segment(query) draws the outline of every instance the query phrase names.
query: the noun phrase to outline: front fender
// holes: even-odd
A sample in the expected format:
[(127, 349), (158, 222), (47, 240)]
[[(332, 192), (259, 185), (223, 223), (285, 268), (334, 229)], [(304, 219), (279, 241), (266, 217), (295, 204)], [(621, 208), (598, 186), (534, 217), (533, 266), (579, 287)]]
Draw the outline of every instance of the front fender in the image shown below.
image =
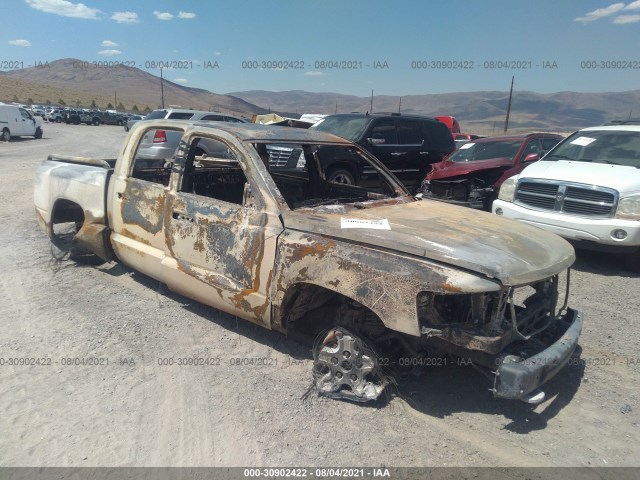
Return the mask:
[[(373, 311), (389, 329), (416, 336), (421, 335), (417, 316), (416, 301), (418, 293), (426, 291), (442, 294), (463, 293), (476, 293), (501, 290), (500, 284), (475, 274), (423, 259), (319, 235), (287, 230), (280, 237), (277, 250), (275, 278), (272, 295), (274, 306), (280, 310), (287, 290), (299, 283), (313, 284), (338, 293), (354, 300)], [(275, 318), (274, 322), (281, 322), (282, 318)]]

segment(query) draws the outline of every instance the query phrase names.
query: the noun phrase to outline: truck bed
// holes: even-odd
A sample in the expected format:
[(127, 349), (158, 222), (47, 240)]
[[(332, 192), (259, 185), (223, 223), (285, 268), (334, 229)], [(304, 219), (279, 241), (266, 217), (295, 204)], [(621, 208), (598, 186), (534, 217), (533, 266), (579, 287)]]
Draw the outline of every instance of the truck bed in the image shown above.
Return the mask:
[(50, 155), (35, 172), (34, 202), (41, 228), (51, 237), (53, 230), (53, 225), (57, 223), (85, 220), (91, 224), (106, 224), (106, 195), (109, 178), (112, 173), (116, 159), (98, 159), (82, 157)]

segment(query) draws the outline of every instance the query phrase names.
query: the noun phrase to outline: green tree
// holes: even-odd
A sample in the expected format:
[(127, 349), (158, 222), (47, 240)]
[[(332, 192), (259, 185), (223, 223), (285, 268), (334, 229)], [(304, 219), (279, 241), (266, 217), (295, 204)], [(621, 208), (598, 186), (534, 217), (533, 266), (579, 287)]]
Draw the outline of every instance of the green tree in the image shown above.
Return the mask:
[(13, 97), (12, 101), (16, 103), (20, 102), (19, 101), (19, 100), (18, 96), (14, 94)]
[(75, 102), (75, 106), (77, 107), (81, 107), (82, 103), (78, 98)]
[(106, 107), (106, 109), (113, 109), (113, 105), (110, 103), (108, 103)]
[(147, 106), (149, 105), (145, 106), (145, 109), (144, 107), (143, 113), (147, 114), (151, 112), (151, 110), (149, 106)]
[(52, 104), (51, 100), (47, 99), (45, 102), (46, 105), (50, 105)]
[(91, 103), (90, 107), (94, 109), (97, 108), (98, 108), (96, 102), (94, 98)]
[(27, 104), (30, 105), (32, 105), (34, 102), (32, 98), (30, 96), (27, 100)]
[(66, 103), (61, 97), (58, 101), (58, 104), (62, 106), (65, 106), (66, 104)]
[(132, 111), (135, 112), (139, 112), (139, 109), (135, 103), (133, 107), (132, 106)]
[(125, 111), (125, 107), (121, 101), (119, 104), (118, 102), (117, 109), (119, 111)]

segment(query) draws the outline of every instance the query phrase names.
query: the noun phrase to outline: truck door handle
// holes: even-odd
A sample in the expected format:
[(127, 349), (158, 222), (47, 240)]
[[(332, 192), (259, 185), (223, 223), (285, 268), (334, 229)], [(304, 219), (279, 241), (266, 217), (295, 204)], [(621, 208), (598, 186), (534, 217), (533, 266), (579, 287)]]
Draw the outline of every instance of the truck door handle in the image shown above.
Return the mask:
[(194, 218), (182, 212), (173, 211), (172, 214), (173, 219), (180, 220), (184, 220), (193, 223), (195, 222)]
[(391, 155), (394, 156), (400, 156), (405, 154), (405, 152), (391, 152)]
[(419, 151), (420, 155), (429, 155), (430, 152), (426, 151), (421, 151), (420, 153)]

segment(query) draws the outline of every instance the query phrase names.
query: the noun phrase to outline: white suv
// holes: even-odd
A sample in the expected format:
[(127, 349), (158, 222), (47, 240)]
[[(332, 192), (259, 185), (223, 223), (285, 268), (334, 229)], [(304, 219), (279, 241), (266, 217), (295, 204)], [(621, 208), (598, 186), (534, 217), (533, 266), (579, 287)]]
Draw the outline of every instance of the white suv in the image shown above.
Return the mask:
[(540, 227), (575, 242), (576, 246), (601, 250), (630, 252), (633, 267), (640, 267), (640, 180), (640, 125), (620, 125), (592, 127), (575, 132), (551, 150), (539, 161), (525, 168), (520, 174), (506, 180), (501, 187), (498, 198), (492, 205), (493, 213)]

